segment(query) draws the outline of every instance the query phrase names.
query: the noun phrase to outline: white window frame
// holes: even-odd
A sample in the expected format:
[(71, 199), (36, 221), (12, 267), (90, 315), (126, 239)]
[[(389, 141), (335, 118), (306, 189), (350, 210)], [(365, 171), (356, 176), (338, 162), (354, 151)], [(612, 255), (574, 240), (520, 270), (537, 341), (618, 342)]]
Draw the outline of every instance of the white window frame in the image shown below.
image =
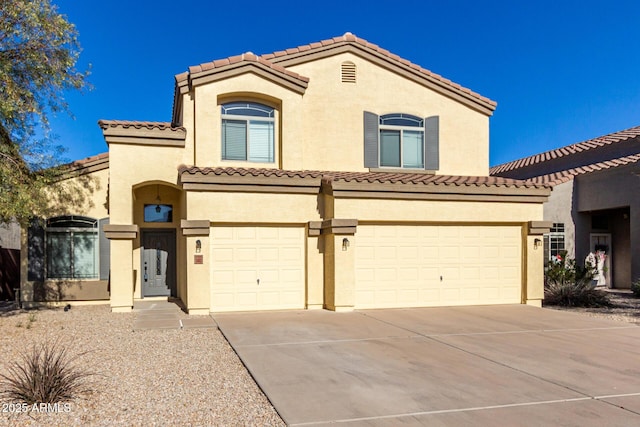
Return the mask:
[[(272, 164), (270, 163), (275, 163), (275, 108), (256, 102), (229, 102), (221, 105), (221, 159), (224, 161), (233, 161)], [(222, 125), (226, 120), (240, 122), (245, 122), (245, 159), (231, 159), (225, 158), (225, 140), (222, 135), (223, 135)], [(252, 159), (251, 148), (251, 122), (264, 122), (270, 124), (270, 136), (268, 151), (268, 160), (260, 160)], [(264, 113), (264, 115), (253, 115), (233, 114), (232, 110), (246, 109)]]
[(553, 223), (550, 233), (547, 233), (543, 235), (544, 241), (545, 257), (547, 261), (551, 261), (559, 253), (566, 250), (566, 237), (565, 232), (566, 228), (564, 223)]
[[(404, 113), (390, 113), (392, 114), (381, 115), (379, 119), (378, 154), (378, 164), (380, 168), (419, 170), (424, 170), (425, 166), (425, 130), (424, 119), (416, 116)], [(400, 152), (399, 165), (395, 166), (382, 165), (382, 132), (386, 130), (400, 131)], [(422, 153), (421, 160), (421, 164), (417, 166), (411, 167), (404, 166), (405, 144), (405, 138), (404, 133), (405, 131), (417, 132), (421, 134)], [(415, 122), (416, 126), (408, 125), (391, 125), (382, 123), (387, 120), (399, 120), (411, 122)]]
[[(87, 217), (70, 215), (72, 216), (64, 216), (51, 218), (46, 223), (63, 221), (66, 222), (74, 222), (92, 224), (90, 227), (60, 227), (47, 225), (45, 229), (45, 278), (48, 280), (98, 280), (100, 277), (100, 256), (99, 227), (97, 219)], [(94, 273), (90, 276), (78, 277), (74, 263), (74, 236), (76, 233), (87, 234), (91, 235), (94, 244), (93, 255), (93, 266)], [(50, 263), (52, 256), (51, 252), (50, 236), (55, 234), (62, 234), (70, 237), (69, 258), (71, 264), (69, 268), (70, 273), (68, 277), (61, 275), (51, 275)]]

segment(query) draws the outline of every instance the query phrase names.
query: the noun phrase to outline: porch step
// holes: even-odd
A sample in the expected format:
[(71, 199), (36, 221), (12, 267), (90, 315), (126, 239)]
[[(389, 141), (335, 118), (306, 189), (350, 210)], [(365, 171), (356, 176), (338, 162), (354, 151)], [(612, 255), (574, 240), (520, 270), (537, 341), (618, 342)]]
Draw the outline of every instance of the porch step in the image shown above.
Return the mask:
[(147, 300), (134, 302), (134, 311), (136, 315), (133, 326), (133, 330), (154, 329), (181, 329), (181, 324), (178, 314), (181, 310), (176, 304), (166, 300)]
[(164, 329), (172, 329), (213, 328), (218, 327), (212, 317), (208, 316), (196, 316), (180, 319), (179, 314), (181, 310), (179, 306), (171, 301), (161, 300), (153, 300), (149, 301), (135, 301), (133, 310), (136, 315), (133, 325), (133, 330)]

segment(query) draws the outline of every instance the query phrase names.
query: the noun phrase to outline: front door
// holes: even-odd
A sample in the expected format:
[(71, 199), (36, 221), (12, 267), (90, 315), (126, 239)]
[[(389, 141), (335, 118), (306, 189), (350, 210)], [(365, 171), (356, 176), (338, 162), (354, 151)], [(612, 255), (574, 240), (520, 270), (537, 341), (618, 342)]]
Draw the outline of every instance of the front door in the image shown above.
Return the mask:
[(155, 230), (153, 231), (142, 231), (142, 252), (141, 267), (142, 291), (143, 297), (158, 296), (176, 296), (175, 275), (175, 230)]

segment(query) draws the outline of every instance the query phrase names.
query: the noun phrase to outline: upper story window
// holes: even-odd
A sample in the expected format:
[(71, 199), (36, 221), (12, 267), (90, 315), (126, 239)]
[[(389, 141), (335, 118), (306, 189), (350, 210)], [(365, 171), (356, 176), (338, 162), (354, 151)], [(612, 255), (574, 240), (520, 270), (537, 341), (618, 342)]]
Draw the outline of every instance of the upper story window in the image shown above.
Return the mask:
[(363, 117), (364, 155), (364, 167), (373, 169), (382, 167), (422, 169), (434, 173), (440, 169), (439, 157), (440, 157), (439, 116), (430, 116), (423, 119), (412, 115), (398, 113), (379, 116), (375, 112), (364, 111)]
[(266, 163), (274, 162), (274, 121), (275, 112), (274, 108), (259, 103), (245, 102), (230, 102), (222, 105), (222, 159)]
[(97, 279), (99, 275), (98, 221), (92, 218), (80, 216), (64, 216), (48, 219), (46, 226), (46, 252), (47, 278), (54, 279)]
[(379, 130), (380, 132), (379, 141), (380, 145), (379, 152), (379, 167), (385, 167), (405, 168), (418, 169), (424, 169), (424, 119), (415, 116), (399, 113), (394, 113), (380, 116)]

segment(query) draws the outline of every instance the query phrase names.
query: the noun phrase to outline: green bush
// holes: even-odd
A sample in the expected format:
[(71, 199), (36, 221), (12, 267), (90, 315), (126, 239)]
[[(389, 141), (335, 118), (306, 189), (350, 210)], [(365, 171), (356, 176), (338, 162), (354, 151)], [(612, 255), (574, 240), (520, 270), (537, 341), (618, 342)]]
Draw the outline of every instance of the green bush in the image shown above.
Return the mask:
[(0, 373), (0, 396), (9, 401), (32, 404), (65, 402), (92, 392), (91, 383), (87, 380), (94, 374), (79, 367), (77, 361), (83, 354), (71, 356), (65, 347), (57, 342), (52, 344), (45, 343), (38, 346), (34, 345), (29, 353), (22, 353), (22, 358), (12, 362), (4, 373)]
[(584, 268), (576, 264), (575, 259), (568, 259), (565, 251), (548, 263), (545, 268), (544, 299), (545, 304), (566, 306), (583, 307), (607, 307), (611, 305), (608, 295), (604, 291), (596, 289), (592, 284), (593, 274), (593, 269), (588, 268)]
[(637, 279), (636, 281), (632, 283), (631, 288), (631, 290), (635, 297), (640, 297), (640, 279)]

